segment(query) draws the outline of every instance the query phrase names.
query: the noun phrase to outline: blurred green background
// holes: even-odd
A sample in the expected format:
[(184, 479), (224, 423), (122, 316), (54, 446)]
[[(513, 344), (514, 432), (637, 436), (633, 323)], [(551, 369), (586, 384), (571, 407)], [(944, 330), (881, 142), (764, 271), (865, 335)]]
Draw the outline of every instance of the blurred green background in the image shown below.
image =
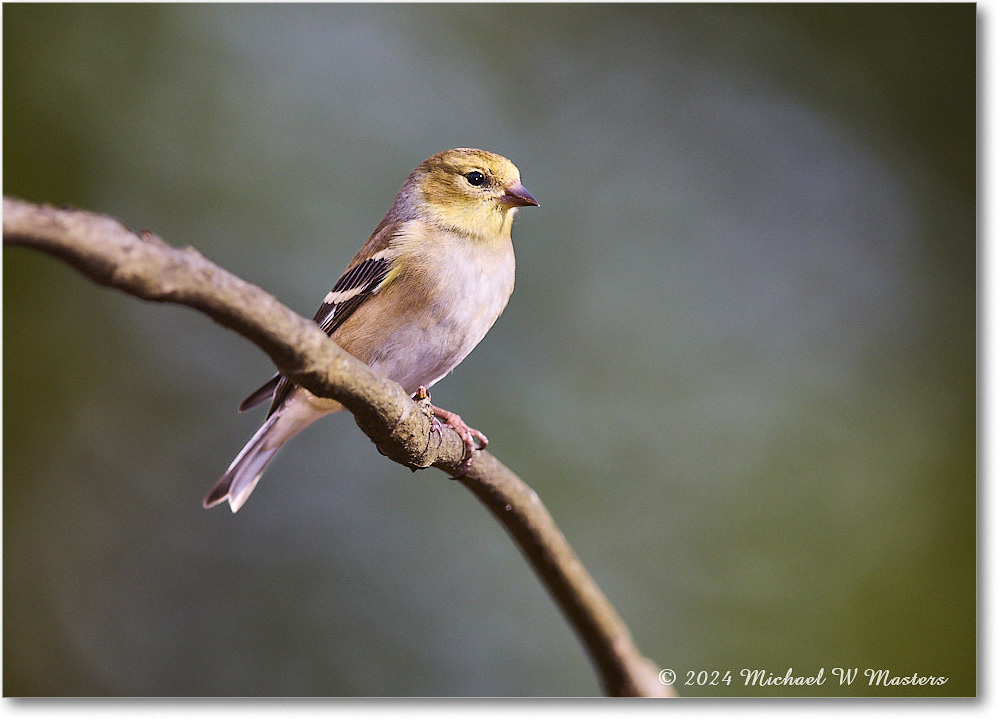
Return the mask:
[[(490, 435), (492, 451), (534, 486), (649, 658), (678, 672), (732, 670), (732, 686), (678, 686), (684, 695), (970, 695), (976, 692), (976, 9), (969, 4), (908, 6), (184, 5), (6, 5), (3, 10), (3, 191), (21, 198), (100, 211), (202, 252), (309, 317), (419, 161), (450, 146), (481, 146), (512, 158), (542, 207), (521, 212), (515, 227), (519, 282), (507, 311), (479, 349), (434, 390), (434, 399)], [(59, 262), (26, 248), (3, 249), (3, 691), (5, 695), (592, 695), (601, 691), (578, 641), (504, 532), (465, 490), (435, 470), (414, 475), (382, 458), (345, 414), (314, 425), (280, 455), (243, 511), (202, 511), (199, 501), (261, 421), (261, 413), (235, 414), (236, 404), (273, 371), (264, 354), (189, 309), (145, 303), (94, 285)], [(745, 688), (736, 674), (744, 667), (809, 674), (839, 666), (950, 678), (938, 687)]]

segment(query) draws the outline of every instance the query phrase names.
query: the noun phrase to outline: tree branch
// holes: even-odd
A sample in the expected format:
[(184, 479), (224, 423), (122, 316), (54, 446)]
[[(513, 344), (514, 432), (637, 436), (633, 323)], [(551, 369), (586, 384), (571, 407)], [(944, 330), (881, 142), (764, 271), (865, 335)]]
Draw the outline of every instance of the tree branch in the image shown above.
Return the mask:
[[(378, 374), (339, 348), (316, 324), (297, 315), (266, 292), (210, 262), (193, 248), (174, 248), (146, 230), (136, 235), (113, 218), (70, 209), (58, 209), (3, 197), (3, 244), (30, 246), (60, 258), (92, 280), (147, 300), (176, 303), (198, 310), (259, 346), (288, 378), (317, 395), (338, 400), (353, 414), (357, 423), (385, 456), (409, 468), (437, 467), (455, 476), (465, 448), (458, 434), (450, 428), (432, 434), (428, 406), (413, 402), (399, 385)], [(498, 517), (567, 617), (584, 644), (599, 673), (605, 692), (611, 695), (674, 696), (673, 687), (659, 683), (657, 667), (640, 654), (623, 622), (579, 560), (534, 491), (491, 454), (477, 451), (468, 472), (458, 480), (471, 491)]]

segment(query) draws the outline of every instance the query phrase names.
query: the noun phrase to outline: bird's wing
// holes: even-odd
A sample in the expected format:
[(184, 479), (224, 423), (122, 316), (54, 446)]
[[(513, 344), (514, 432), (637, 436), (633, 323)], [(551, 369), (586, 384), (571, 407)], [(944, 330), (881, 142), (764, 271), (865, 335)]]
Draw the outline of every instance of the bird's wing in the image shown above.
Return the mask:
[(391, 270), (392, 260), (384, 253), (379, 253), (349, 268), (341, 277), (327, 295), (314, 317), (314, 321), (329, 335), (332, 335), (361, 303), (379, 289)]
[(280, 373), (275, 373), (267, 382), (257, 389), (241, 402), (238, 408), (240, 412), (253, 408), (265, 400), (273, 396), (276, 388), (282, 377)]
[[(395, 228), (388, 226), (380, 226), (354, 259), (325, 298), (313, 319), (327, 335), (331, 336), (362, 303), (385, 284), (393, 268), (394, 257), (389, 250), (389, 243), (395, 234)], [(240, 412), (254, 407), (268, 398), (273, 398), (268, 414), (269, 418), (295, 386), (279, 373), (247, 397), (239, 406)]]

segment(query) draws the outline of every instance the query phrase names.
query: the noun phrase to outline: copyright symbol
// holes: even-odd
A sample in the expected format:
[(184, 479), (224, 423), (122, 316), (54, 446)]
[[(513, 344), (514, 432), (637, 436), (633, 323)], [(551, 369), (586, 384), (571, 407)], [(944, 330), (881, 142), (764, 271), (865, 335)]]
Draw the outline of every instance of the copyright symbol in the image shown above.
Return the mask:
[(672, 669), (664, 668), (659, 671), (658, 678), (661, 684), (666, 685), (672, 685), (676, 679), (676, 674)]

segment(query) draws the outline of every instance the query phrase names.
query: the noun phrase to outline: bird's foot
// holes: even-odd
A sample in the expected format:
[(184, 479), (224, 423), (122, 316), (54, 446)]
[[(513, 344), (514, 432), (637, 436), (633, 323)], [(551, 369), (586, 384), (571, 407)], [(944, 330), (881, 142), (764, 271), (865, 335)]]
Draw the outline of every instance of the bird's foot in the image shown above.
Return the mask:
[(430, 396), (422, 385), (414, 396), (415, 400), (428, 402), (432, 415), (432, 430), (441, 438), (442, 421), (458, 433), (464, 444), (464, 450), (463, 459), (459, 467), (459, 471), (453, 479), (460, 478), (468, 472), (475, 452), (486, 448), (489, 442), (485, 434), (465, 423), (459, 415), (433, 405), (429, 404)]

